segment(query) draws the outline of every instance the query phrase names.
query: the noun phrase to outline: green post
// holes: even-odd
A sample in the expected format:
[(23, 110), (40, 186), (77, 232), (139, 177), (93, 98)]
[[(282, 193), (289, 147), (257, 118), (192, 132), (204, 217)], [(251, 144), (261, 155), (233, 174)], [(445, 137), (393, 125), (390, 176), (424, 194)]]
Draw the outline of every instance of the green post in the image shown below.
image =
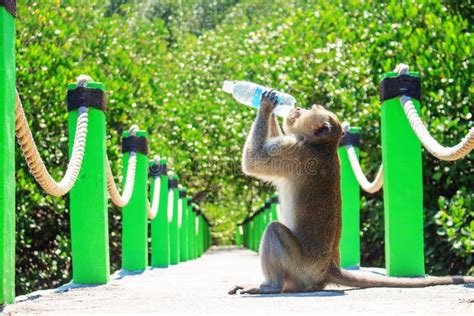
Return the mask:
[(268, 223), (268, 216), (269, 204), (266, 204), (266, 205), (262, 212), (262, 225), (261, 236), (261, 240), (263, 239), (263, 235)]
[(196, 221), (195, 244), (195, 255), (197, 259), (199, 256), (199, 238), (200, 225), (199, 214), (196, 213), (195, 221)]
[(254, 220), (254, 224), (255, 238), (254, 250), (258, 252), (260, 245), (261, 227), (261, 220), (260, 222), (261, 217), (261, 213), (260, 212), (255, 216)]
[(202, 215), (200, 214), (198, 218), (198, 225), (199, 223), (198, 231), (198, 257), (201, 257), (203, 253), (203, 223), (204, 223)]
[(264, 231), (267, 227), (271, 221), (271, 208), (272, 204), (270, 199), (267, 203), (267, 208), (266, 206), (264, 214), (265, 216), (265, 224)]
[(208, 227), (207, 221), (203, 216), (203, 237), (202, 235), (203, 241), (203, 253), (205, 253), (207, 251), (208, 247), (208, 237), (207, 239)]
[[(397, 96), (384, 101), (381, 106), (382, 117), (381, 124), (382, 146), (382, 159), (384, 171), (384, 203), (385, 225), (385, 248), (387, 273), (391, 276), (424, 276), (423, 205), (422, 168), (421, 151), (421, 144), (411, 128)], [(412, 99), (418, 113), (420, 108), (419, 100)], [(386, 73), (383, 78), (396, 77), (397, 73)], [(411, 76), (419, 77), (418, 73), (410, 73)]]
[[(168, 267), (170, 260), (169, 233), (168, 208), (168, 203), (170, 203), (169, 198), (170, 194), (168, 176), (166, 172), (163, 172), (160, 177), (160, 196), (158, 212), (155, 218), (151, 222), (151, 242), (152, 246), (151, 255), (151, 265), (154, 267)], [(161, 158), (160, 162), (161, 170), (166, 170), (166, 160)]]
[(208, 239), (208, 250), (212, 245), (212, 240), (211, 227), (212, 226), (208, 225), (208, 230), (207, 228), (208, 237), (207, 235)]
[(250, 249), (255, 251), (256, 245), (256, 229), (255, 216), (250, 222), (251, 232)]
[(255, 248), (255, 230), (254, 219), (252, 219), (248, 222), (249, 228), (249, 248), (250, 250), (254, 250)]
[(196, 209), (194, 207), (192, 210), (193, 217), (192, 224), (193, 229), (192, 231), (193, 235), (192, 242), (192, 250), (193, 250), (192, 254), (192, 258), (195, 259), (197, 258), (197, 242), (198, 244), (197, 237), (197, 231), (198, 225)]
[[(135, 180), (133, 189), (133, 193), (127, 205), (123, 207), (122, 212), (122, 269), (131, 271), (147, 269), (148, 261), (148, 214), (147, 210), (148, 196), (148, 160), (146, 152), (136, 152), (136, 163)], [(123, 176), (122, 187), (124, 187), (127, 179), (128, 164), (130, 157), (130, 153), (122, 149), (123, 155)], [(146, 140), (149, 134), (145, 131), (141, 130), (135, 134), (141, 141)], [(124, 140), (130, 136), (130, 132), (126, 131), (121, 134)], [(152, 182), (152, 191), (154, 185)]]
[(204, 254), (207, 250), (207, 236), (208, 228), (207, 221), (203, 215), (202, 218), (202, 238), (202, 254)]
[[(109, 278), (109, 243), (107, 201), (106, 150), (105, 141), (106, 137), (105, 124), (105, 114), (102, 110), (91, 107), (88, 110), (88, 132), (81, 170), (74, 186), (70, 192), (70, 218), (72, 253), (72, 262), (73, 282), (79, 284), (106, 284)], [(69, 112), (69, 153), (71, 156), (74, 140), (78, 115), (78, 109)], [(104, 86), (100, 83), (88, 82), (87, 88), (104, 90)], [(77, 88), (76, 84), (68, 84), (68, 90), (73, 90)]]
[(211, 246), (211, 242), (212, 244), (211, 237), (211, 230), (210, 225), (207, 221), (206, 223), (206, 239), (205, 237), (206, 243), (206, 252)]
[(244, 247), (248, 247), (246, 246), (247, 232), (246, 223), (242, 223), (240, 226), (242, 227), (242, 231), (241, 229), (242, 234), (241, 241), (242, 239), (241, 245)]
[(205, 242), (205, 224), (206, 224), (203, 216), (201, 216), (200, 221), (201, 219), (201, 223), (200, 228), (201, 226), (200, 237), (201, 237), (200, 246), (201, 256), (206, 251)]
[(258, 252), (260, 245), (260, 213), (259, 213), (255, 216), (254, 221), (254, 232), (255, 236), (254, 251)]
[(184, 262), (188, 260), (188, 216), (189, 211), (188, 210), (188, 198), (186, 198), (186, 190), (184, 187), (180, 193), (180, 201), (181, 199), (180, 208), (181, 216), (178, 217), (178, 223), (180, 236), (180, 240), (179, 245), (180, 245), (180, 249), (179, 253), (181, 262)]
[(248, 242), (249, 246), (248, 249), (253, 250), (254, 235), (253, 228), (253, 221), (251, 220), (247, 223), (248, 227), (249, 234), (248, 238)]
[(195, 222), (196, 222), (195, 226), (196, 230), (195, 229), (196, 242), (196, 246), (194, 250), (194, 252), (197, 259), (201, 254), (200, 253), (200, 248), (199, 244), (200, 240), (199, 232), (201, 229), (201, 220), (198, 218), (202, 217), (197, 213), (196, 214)]
[(198, 234), (199, 224), (198, 215), (196, 209), (194, 211), (194, 249), (194, 258), (195, 260), (198, 256)]
[(265, 207), (260, 213), (258, 217), (259, 217), (259, 238), (257, 251), (259, 251), (263, 236), (263, 233), (265, 229)]
[(250, 221), (246, 223), (247, 227), (247, 239), (248, 249), (252, 249), (252, 237), (252, 224)]
[[(360, 266), (360, 187), (350, 163), (347, 151), (344, 143), (338, 150), (341, 163), (341, 184), (342, 206), (342, 232), (340, 244), (340, 265), (343, 267)], [(357, 137), (361, 128), (351, 127), (348, 133), (352, 133)], [(358, 144), (352, 144), (358, 157), (359, 151)]]
[(195, 213), (194, 222), (194, 258), (198, 258), (199, 254), (199, 216), (196, 211)]
[(0, 135), (1, 139), (0, 146), (0, 257), (0, 305), (5, 304), (13, 303), (15, 298), (15, 134), (14, 130), (15, 126), (15, 103), (16, 72), (15, 59), (15, 17), (4, 7), (0, 6), (0, 124)]
[(273, 194), (271, 199), (270, 214), (270, 222), (273, 221), (277, 221), (279, 220), (277, 212), (278, 199), (277, 195)]
[(188, 205), (187, 209), (188, 211), (187, 222), (187, 226), (188, 234), (187, 232), (188, 240), (188, 260), (192, 260), (193, 258), (193, 242), (192, 244), (194, 233), (193, 235), (194, 223), (194, 219), (191, 205), (191, 201), (192, 200), (188, 199)]
[(170, 264), (175, 265), (179, 263), (180, 257), (179, 253), (180, 249), (180, 238), (178, 221), (179, 211), (179, 200), (180, 200), (178, 184), (178, 176), (174, 175), (172, 178), (173, 188), (173, 214), (171, 219), (169, 228), (170, 232)]
[(210, 238), (209, 240), (210, 229), (209, 224), (207, 219), (205, 222), (205, 233), (204, 237), (205, 247), (204, 252), (205, 252), (209, 249), (210, 245)]
[(263, 233), (266, 227), (266, 213), (268, 204), (266, 201), (265, 204), (261, 212), (261, 236), (260, 240), (262, 240), (263, 236)]
[(207, 237), (206, 239), (207, 233), (207, 223), (203, 215), (202, 218), (202, 230), (201, 234), (202, 242), (202, 249), (201, 251), (203, 255), (206, 252), (207, 248)]
[[(191, 205), (189, 205), (188, 208), (188, 255), (188, 259), (192, 260), (195, 259), (195, 213)], [(188, 204), (190, 204), (189, 202), (188, 200)]]
[(242, 244), (242, 237), (243, 239), (242, 232), (242, 227), (241, 225), (237, 225), (235, 229), (235, 245), (237, 246), (241, 246)]
[(243, 226), (243, 245), (245, 248), (249, 248), (248, 240), (249, 232), (248, 227), (248, 223), (244, 222), (242, 226)]

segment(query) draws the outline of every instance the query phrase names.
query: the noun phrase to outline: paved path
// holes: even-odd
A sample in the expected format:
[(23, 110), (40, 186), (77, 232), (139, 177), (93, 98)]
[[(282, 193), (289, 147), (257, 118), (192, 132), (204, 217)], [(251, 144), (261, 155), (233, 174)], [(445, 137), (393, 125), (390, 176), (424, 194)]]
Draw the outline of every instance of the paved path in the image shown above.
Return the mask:
[(441, 286), (422, 289), (354, 289), (334, 288), (328, 291), (300, 294), (289, 294), (265, 296), (227, 295), (227, 290), (236, 283), (259, 283), (260, 275), (258, 256), (254, 253), (247, 250), (232, 248), (212, 248), (202, 258), (165, 269), (150, 269), (142, 273), (133, 275), (121, 273), (115, 274), (108, 285), (76, 288), (67, 285), (55, 290), (35, 292), (27, 296), (18, 297), (16, 304), (7, 306), (3, 313), (38, 314), (126, 314), (135, 313), (162, 314), (201, 314), (278, 315), (295, 314), (328, 315), (338, 314), (379, 315), (421, 314), (428, 315), (474, 315), (474, 287), (462, 286)]

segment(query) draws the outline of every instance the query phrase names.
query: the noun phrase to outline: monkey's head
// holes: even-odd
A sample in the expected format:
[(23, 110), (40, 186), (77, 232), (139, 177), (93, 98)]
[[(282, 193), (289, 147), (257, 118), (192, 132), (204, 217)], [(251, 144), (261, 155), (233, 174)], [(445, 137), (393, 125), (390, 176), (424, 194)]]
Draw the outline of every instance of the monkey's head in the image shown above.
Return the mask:
[(283, 127), (285, 134), (292, 134), (296, 136), (305, 138), (307, 141), (317, 143), (332, 143), (337, 144), (343, 133), (342, 130), (341, 125), (335, 114), (327, 110), (322, 105), (314, 105), (309, 109), (293, 108), (284, 121)]

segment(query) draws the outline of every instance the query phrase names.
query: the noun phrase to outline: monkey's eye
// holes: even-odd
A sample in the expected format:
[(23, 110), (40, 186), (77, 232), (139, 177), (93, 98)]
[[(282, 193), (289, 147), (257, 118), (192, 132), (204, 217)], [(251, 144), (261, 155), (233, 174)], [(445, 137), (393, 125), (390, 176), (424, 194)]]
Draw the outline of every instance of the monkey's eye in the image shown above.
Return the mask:
[(331, 127), (324, 125), (322, 126), (316, 130), (315, 129), (314, 135), (317, 136), (323, 136), (329, 133), (330, 132), (330, 128)]

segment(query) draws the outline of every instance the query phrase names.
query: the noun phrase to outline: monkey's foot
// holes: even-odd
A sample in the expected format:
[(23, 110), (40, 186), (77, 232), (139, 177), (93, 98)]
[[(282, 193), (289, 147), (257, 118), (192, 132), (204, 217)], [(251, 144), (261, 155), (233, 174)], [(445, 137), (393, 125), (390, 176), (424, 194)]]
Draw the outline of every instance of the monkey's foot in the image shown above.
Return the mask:
[(237, 285), (233, 286), (228, 292), (229, 295), (234, 295), (239, 291), (237, 290), (242, 290), (244, 287)]
[(233, 295), (237, 293), (240, 289), (240, 294), (272, 294), (281, 293), (281, 288), (278, 288), (274, 287), (264, 284), (263, 284), (259, 286), (244, 286), (236, 285), (230, 289), (228, 293), (229, 295)]

